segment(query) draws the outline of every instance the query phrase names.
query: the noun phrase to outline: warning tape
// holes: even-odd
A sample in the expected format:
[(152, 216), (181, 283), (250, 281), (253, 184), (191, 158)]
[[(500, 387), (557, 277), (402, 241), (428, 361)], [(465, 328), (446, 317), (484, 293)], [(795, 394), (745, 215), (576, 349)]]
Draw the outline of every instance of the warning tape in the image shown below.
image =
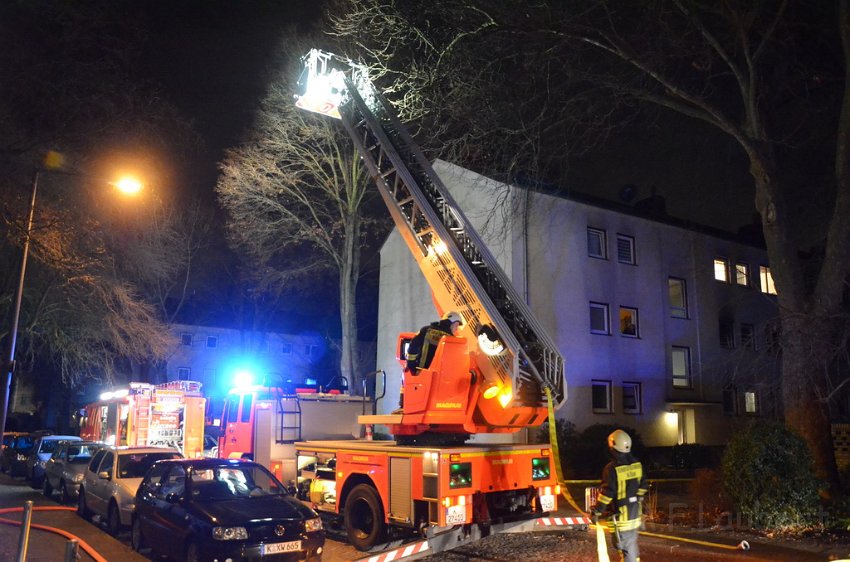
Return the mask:
[(589, 519), (584, 517), (548, 517), (546, 518), (538, 518), (536, 521), (536, 526), (564, 526), (587, 525), (591, 523)]
[(428, 541), (421, 541), (376, 555), (360, 559), (358, 561), (373, 562), (388, 562), (421, 553), (429, 550)]

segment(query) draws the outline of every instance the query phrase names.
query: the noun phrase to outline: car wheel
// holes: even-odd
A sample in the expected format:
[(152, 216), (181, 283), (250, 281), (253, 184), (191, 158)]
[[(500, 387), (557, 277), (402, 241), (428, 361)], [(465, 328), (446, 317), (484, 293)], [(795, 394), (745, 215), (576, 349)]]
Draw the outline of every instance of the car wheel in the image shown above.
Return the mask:
[(48, 498), (52, 498), (53, 492), (53, 488), (50, 483), (49, 478), (44, 478), (43, 486), (42, 487), (43, 495), (47, 497)]
[(202, 559), (200, 555), (200, 550), (196, 542), (190, 542), (186, 549), (186, 553), (185, 558), (186, 562), (200, 562)]
[(64, 505), (70, 503), (71, 499), (70, 495), (67, 489), (67, 484), (63, 481), (61, 481), (59, 490), (60, 498), (60, 503)]
[(131, 543), (132, 547), (135, 551), (139, 552), (147, 546), (142, 532), (141, 525), (139, 517), (134, 517), (132, 522), (131, 539)]
[(81, 517), (85, 519), (89, 519), (91, 514), (87, 506), (86, 501), (85, 493), (83, 488), (81, 486), (79, 493), (78, 503), (77, 508), (77, 512)]
[(359, 550), (364, 551), (383, 541), (386, 529), (382, 504), (375, 488), (367, 484), (359, 484), (351, 492), (346, 501), (344, 512), (344, 522), (347, 535), (350, 543)]
[(107, 515), (107, 527), (108, 531), (112, 536), (117, 537), (120, 533), (122, 527), (120, 517), (120, 513), (117, 505), (114, 500), (110, 502)]

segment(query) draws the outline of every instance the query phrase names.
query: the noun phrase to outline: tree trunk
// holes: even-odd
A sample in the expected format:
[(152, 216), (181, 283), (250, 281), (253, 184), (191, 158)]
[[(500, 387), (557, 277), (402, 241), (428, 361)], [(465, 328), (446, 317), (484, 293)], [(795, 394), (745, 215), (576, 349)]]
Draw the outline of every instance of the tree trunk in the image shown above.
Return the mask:
[(828, 405), (824, 388), (824, 370), (833, 358), (830, 349), (832, 330), (828, 319), (798, 314), (785, 314), (782, 320), (783, 341), (782, 352), (782, 390), (786, 426), (796, 432), (806, 441), (813, 456), (815, 473), (821, 479), (828, 484), (827, 494), (832, 495), (841, 490), (837, 466), (835, 460)]
[(358, 394), (361, 390), (358, 370), (357, 351), (358, 336), (357, 330), (356, 291), (359, 275), (359, 222), (355, 217), (346, 224), (346, 233), (342, 258), (343, 262), (340, 269), (340, 313), (342, 338), (340, 364), (340, 374), (348, 380), (351, 393)]

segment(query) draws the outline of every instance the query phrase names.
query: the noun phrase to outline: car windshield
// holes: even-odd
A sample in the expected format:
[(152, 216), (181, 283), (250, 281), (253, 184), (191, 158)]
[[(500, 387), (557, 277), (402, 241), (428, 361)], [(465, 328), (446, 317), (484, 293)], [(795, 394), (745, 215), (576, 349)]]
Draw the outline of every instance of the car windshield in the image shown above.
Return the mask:
[(32, 437), (26, 436), (19, 436), (16, 440), (14, 447), (15, 449), (22, 450), (30, 449), (33, 445), (33, 441)]
[(160, 460), (177, 459), (181, 458), (180, 454), (176, 452), (164, 451), (162, 452), (130, 453), (120, 454), (118, 458), (118, 478), (142, 478), (150, 467), (156, 462)]
[(97, 447), (90, 445), (76, 445), (72, 444), (68, 446), (68, 462), (72, 464), (88, 464), (93, 454), (97, 451)]
[(193, 471), (190, 478), (192, 499), (198, 501), (217, 501), (241, 498), (259, 498), (263, 497), (285, 495), (284, 487), (270, 472), (260, 465), (244, 466), (233, 466), (220, 466), (207, 469), (197, 469)]
[(52, 453), (60, 442), (61, 440), (51, 439), (49, 440), (43, 440), (39, 447), (39, 453)]

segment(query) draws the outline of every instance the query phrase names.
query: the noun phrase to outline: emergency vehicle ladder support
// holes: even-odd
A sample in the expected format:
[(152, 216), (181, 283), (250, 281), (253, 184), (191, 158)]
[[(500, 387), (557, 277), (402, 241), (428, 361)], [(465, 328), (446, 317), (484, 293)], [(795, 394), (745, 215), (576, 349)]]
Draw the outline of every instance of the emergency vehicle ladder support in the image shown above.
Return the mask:
[[(492, 371), (502, 382), (511, 379), (514, 400), (527, 405), (546, 403), (545, 389), (550, 388), (556, 408), (566, 400), (563, 358), (475, 231), (406, 129), (367, 76), (366, 69), (347, 60), (351, 70), (343, 73), (347, 97), (338, 105), (341, 119), (364, 160), (400, 232), (411, 250), (421, 252), (420, 266), (430, 282), (437, 278), (452, 302), (440, 302), (439, 291), (434, 291), (442, 307), (467, 311), (464, 317), (476, 334), (495, 328), (496, 335), (510, 352), (489, 356)], [(307, 56), (331, 56), (327, 53), (314, 52)]]
[(277, 443), (286, 444), (294, 443), (302, 439), (302, 413), (300, 401), (296, 393), (291, 395), (280, 393), (277, 398), (280, 417), (279, 424), (277, 424), (277, 434), (276, 439)]

